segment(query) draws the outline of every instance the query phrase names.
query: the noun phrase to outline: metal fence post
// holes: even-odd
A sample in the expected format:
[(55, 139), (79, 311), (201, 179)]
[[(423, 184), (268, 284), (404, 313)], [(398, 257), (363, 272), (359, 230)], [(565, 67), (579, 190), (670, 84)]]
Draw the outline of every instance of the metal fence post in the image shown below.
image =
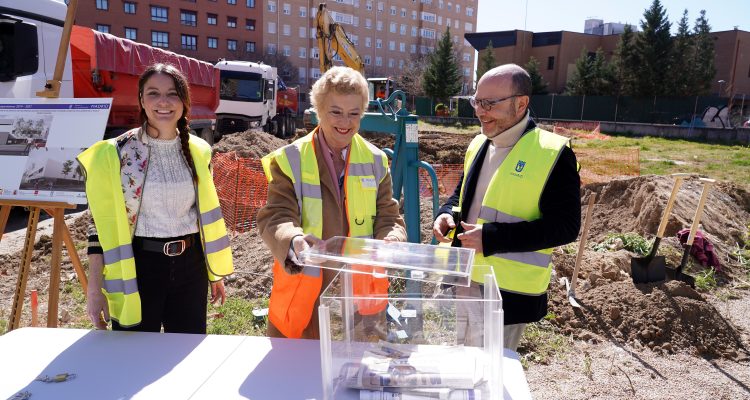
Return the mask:
[(585, 101), (586, 95), (584, 94), (582, 99), (582, 103), (580, 117), (580, 121), (583, 121), (583, 115), (585, 107)]
[(556, 96), (553, 92), (552, 97), (552, 99), (550, 109), (549, 119), (552, 119), (554, 104), (555, 96)]

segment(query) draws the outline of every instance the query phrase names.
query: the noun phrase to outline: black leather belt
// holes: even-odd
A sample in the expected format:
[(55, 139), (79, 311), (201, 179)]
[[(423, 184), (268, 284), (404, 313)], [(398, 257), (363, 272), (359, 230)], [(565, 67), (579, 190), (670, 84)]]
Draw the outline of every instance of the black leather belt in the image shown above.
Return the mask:
[(192, 246), (195, 242), (195, 234), (191, 234), (184, 237), (185, 238), (174, 240), (161, 240), (150, 238), (139, 238), (142, 250), (161, 253), (171, 257), (180, 255), (185, 252), (185, 250)]

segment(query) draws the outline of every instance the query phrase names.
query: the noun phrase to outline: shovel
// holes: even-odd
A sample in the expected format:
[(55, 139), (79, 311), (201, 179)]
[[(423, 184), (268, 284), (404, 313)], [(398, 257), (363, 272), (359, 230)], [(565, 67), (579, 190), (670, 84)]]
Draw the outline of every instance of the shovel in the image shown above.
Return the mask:
[(646, 283), (662, 281), (665, 279), (665, 267), (666, 265), (664, 256), (656, 256), (659, 245), (665, 231), (671, 210), (673, 206), (678, 192), (684, 178), (690, 174), (678, 173), (672, 175), (675, 179), (674, 185), (669, 199), (665, 209), (651, 249), (648, 255), (644, 257), (636, 258), (631, 258), (631, 275), (634, 283)]
[(695, 288), (695, 278), (689, 275), (684, 274), (682, 271), (687, 263), (695, 236), (702, 214), (710, 187), (716, 181), (712, 179), (700, 178), (700, 181), (704, 182), (704, 185), (699, 203), (695, 213), (680, 265), (675, 269), (667, 268), (666, 273), (668, 279), (673, 280), (680, 280)]
[(589, 198), (586, 215), (585, 217), (583, 230), (581, 235), (573, 272), (570, 284), (568, 283), (567, 278), (565, 281), (568, 299), (572, 307), (581, 308), (575, 297), (575, 290), (579, 268), (587, 239), (587, 235), (591, 221), (591, 216), (596, 197), (596, 193), (592, 192)]

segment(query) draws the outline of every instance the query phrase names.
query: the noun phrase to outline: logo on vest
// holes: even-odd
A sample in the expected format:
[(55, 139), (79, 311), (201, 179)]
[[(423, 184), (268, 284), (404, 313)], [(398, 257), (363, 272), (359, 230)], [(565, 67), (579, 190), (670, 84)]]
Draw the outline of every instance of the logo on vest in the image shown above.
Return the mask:
[(526, 164), (526, 162), (522, 160), (518, 160), (518, 161), (514, 169), (516, 173), (511, 173), (511, 175), (521, 178), (523, 176), (520, 174), (523, 170)]

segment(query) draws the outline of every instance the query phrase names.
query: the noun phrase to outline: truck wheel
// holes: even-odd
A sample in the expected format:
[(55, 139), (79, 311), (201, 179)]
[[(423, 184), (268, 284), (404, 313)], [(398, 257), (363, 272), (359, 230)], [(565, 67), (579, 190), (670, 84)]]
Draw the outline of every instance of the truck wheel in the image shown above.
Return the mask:
[(286, 116), (285, 114), (285, 122), (287, 125), (287, 133), (286, 138), (290, 137), (295, 136), (296, 132), (296, 125), (295, 116), (291, 114), (287, 114)]
[(276, 136), (282, 139), (287, 138), (289, 134), (288, 129), (288, 124), (286, 121), (286, 114), (278, 114), (274, 119), (274, 123), (276, 124), (277, 128)]
[(200, 137), (206, 141), (210, 146), (213, 146), (214, 142), (214, 136), (213, 132), (210, 128), (206, 127), (201, 130), (201, 132)]

